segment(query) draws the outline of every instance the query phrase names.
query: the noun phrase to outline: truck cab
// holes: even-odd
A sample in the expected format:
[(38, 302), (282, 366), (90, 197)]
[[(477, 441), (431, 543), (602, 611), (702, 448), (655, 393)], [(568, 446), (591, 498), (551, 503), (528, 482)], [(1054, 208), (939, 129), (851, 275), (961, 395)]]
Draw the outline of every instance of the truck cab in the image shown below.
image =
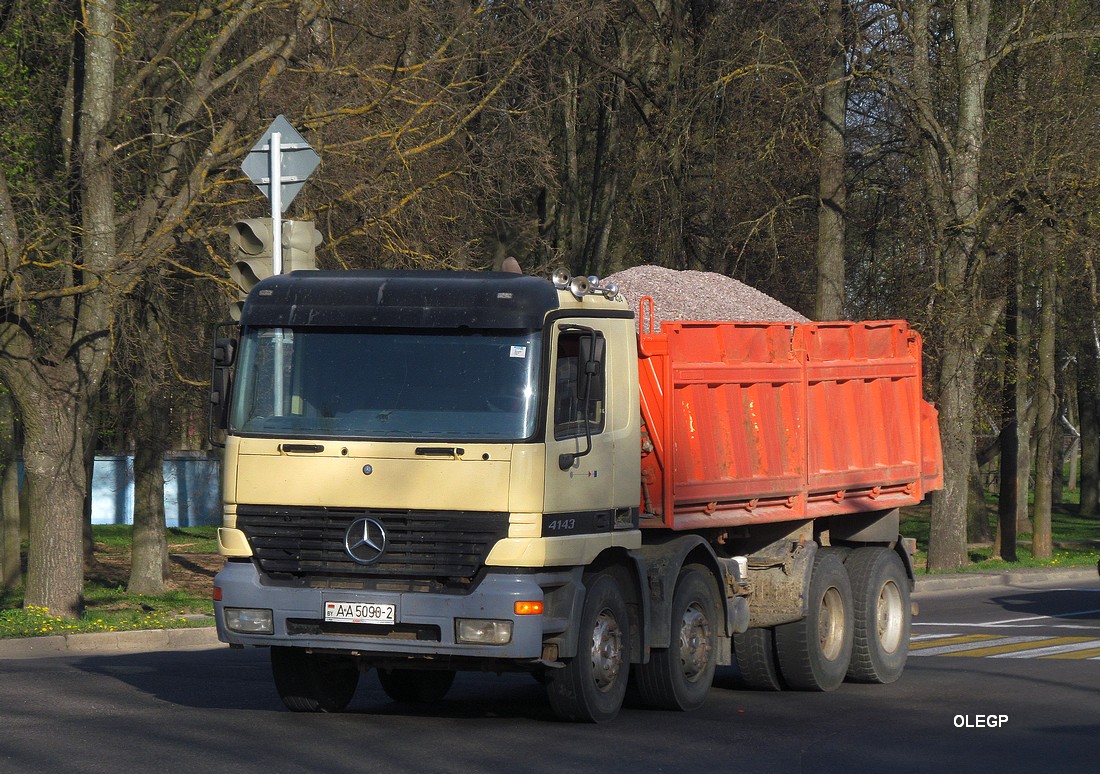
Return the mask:
[(623, 586), (638, 586), (637, 569), (626, 553), (639, 547), (639, 427), (635, 324), (631, 310), (605, 293), (573, 293), (544, 280), (507, 273), (313, 271), (273, 277), (256, 286), (243, 309), (227, 418), (224, 463), (224, 521), (218, 544), (228, 563), (216, 579), (218, 636), (232, 645), (271, 646), (277, 684), (294, 684), (316, 654), (364, 669), (373, 667), (414, 686), (489, 659), (495, 669), (545, 670), (577, 652), (575, 618), (585, 596), (585, 568), (601, 562), (631, 576)]

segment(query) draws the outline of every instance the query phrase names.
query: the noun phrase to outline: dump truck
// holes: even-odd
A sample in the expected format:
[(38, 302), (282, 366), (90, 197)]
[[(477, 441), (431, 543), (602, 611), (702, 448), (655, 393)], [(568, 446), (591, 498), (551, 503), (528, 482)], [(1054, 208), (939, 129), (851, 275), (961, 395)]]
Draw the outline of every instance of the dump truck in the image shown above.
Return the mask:
[(527, 672), (546, 686), (551, 708), (561, 719), (599, 723), (616, 718), (630, 682), (644, 706), (685, 711), (704, 704), (717, 666), (734, 664), (753, 689), (830, 691), (846, 680), (889, 684), (901, 675), (908, 652), (913, 574), (910, 543), (899, 536), (899, 511), (943, 484), (936, 409), (922, 399), (921, 337), (904, 322), (660, 321), (649, 297), (635, 310), (599, 279), (556, 272), (551, 279), (500, 272), (302, 271), (265, 279), (249, 293), (234, 337), (217, 339), (212, 380), (213, 417), (224, 431), (224, 521), (217, 538), (226, 563), (214, 580), (218, 638), (234, 647), (269, 647), (274, 684), (288, 709), (339, 712), (350, 703), (361, 675), (373, 669), (389, 698), (428, 703), (443, 699), (458, 671)]

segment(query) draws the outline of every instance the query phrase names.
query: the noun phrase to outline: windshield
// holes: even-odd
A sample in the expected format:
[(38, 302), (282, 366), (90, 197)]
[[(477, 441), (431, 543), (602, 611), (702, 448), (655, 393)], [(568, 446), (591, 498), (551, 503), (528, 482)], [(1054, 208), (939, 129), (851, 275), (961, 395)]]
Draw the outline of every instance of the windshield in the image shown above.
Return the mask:
[(484, 332), (287, 328), (250, 329), (243, 337), (230, 425), (231, 432), (290, 437), (344, 437), (454, 441), (486, 439), (515, 441), (533, 435), (536, 420), (539, 348), (537, 333), (492, 331)]

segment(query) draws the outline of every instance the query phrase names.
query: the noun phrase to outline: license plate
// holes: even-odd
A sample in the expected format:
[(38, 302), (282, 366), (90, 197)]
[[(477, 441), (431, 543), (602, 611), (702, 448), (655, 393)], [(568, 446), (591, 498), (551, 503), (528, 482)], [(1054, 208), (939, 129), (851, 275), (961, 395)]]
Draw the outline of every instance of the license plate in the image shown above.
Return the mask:
[(329, 622), (371, 624), (394, 624), (396, 608), (394, 604), (362, 603), (336, 602), (325, 602), (324, 621)]

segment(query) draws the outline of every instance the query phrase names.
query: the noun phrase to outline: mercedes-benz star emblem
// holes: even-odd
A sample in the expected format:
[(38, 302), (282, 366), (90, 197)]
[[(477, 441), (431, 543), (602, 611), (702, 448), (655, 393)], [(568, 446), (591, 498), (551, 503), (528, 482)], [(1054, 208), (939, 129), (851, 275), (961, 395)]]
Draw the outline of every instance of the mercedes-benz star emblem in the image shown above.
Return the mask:
[(382, 524), (376, 520), (369, 518), (358, 518), (350, 525), (345, 534), (345, 548), (349, 556), (358, 564), (367, 565), (374, 563), (380, 558), (386, 548), (387, 538), (385, 530)]

